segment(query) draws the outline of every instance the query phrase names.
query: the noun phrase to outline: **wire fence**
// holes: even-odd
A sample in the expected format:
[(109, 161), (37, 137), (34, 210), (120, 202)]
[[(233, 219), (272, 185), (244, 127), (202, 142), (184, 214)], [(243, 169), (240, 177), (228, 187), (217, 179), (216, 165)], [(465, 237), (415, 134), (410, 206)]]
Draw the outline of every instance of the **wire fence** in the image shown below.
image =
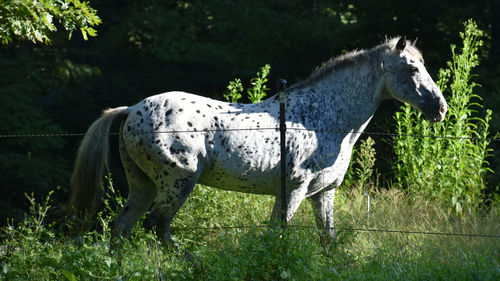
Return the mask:
[[(500, 235), (484, 234), (462, 233), (431, 231), (406, 230), (386, 229), (369, 228), (349, 227), (333, 227), (332, 229), (336, 231), (368, 232), (377, 233), (402, 234), (428, 235), (441, 236), (455, 236), (459, 237), (482, 238), (491, 238), (496, 239), (500, 238)], [(263, 228), (267, 228), (276, 227), (273, 225), (264, 225), (245, 225), (223, 226), (199, 227), (172, 227), (171, 229), (174, 231), (215, 230), (231, 230), (240, 229)], [(305, 229), (318, 230), (318, 226), (304, 225), (295, 225), (291, 224), (287, 226), (287, 228), (296, 229)]]
[[(352, 232), (375, 233), (388, 234), (411, 235), (437, 236), (471, 238), (494, 239), (500, 239), (500, 231), (498, 234), (484, 233), (470, 233), (462, 232), (440, 231), (436, 230), (430, 231), (426, 230), (396, 229), (376, 228), (367, 226), (363, 227), (359, 226), (355, 227), (351, 226), (347, 227), (340, 226), (336, 226), (332, 228), (336, 233), (345, 232)], [(244, 225), (229, 225), (207, 226), (183, 227), (177, 227), (175, 226), (171, 227), (171, 231), (182, 232), (205, 231), (227, 231), (260, 228), (265, 228), (269, 229), (279, 227), (275, 224), (248, 224)], [(288, 224), (286, 228), (293, 231), (298, 230), (307, 230), (319, 232), (324, 228), (314, 224), (309, 226), (306, 221), (306, 224)], [(313, 215), (307, 211), (303, 210), (295, 213), (294, 217), (301, 215), (300, 219), (304, 219), (302, 216)]]
[[(425, 135), (413, 134), (404, 134), (392, 132), (360, 131), (345, 131), (324, 129), (306, 128), (298, 128), (288, 127), (286, 131), (303, 131), (340, 134), (355, 134), (377, 136), (402, 137), (417, 138), (441, 138), (439, 139), (474, 140), (496, 142), (500, 142), (500, 138), (496, 137), (483, 138), (471, 136), (434, 135), (430, 134)], [(280, 127), (269, 127), (265, 128), (259, 127), (255, 128), (232, 128), (216, 129), (194, 130), (174, 130), (162, 131), (140, 132), (122, 132), (122, 134), (141, 135), (145, 135), (150, 134), (154, 135), (159, 134), (170, 134), (193, 133), (214, 133), (223, 132), (246, 131), (268, 131), (272, 130), (278, 132)], [(104, 132), (100, 133), (40, 133), (0, 134), (0, 139), (28, 138), (47, 137), (83, 137), (88, 135), (92, 136), (102, 136), (109, 135), (107, 136), (119, 135), (121, 132)]]

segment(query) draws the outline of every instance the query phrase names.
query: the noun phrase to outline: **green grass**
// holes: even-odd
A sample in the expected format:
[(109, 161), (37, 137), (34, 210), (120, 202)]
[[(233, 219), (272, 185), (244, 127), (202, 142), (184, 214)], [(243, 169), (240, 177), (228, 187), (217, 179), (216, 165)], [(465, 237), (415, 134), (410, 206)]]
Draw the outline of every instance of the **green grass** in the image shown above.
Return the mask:
[[(113, 215), (102, 215), (98, 220), (100, 232), (91, 232), (77, 238), (64, 237), (55, 227), (45, 221), (43, 216), (48, 204), (33, 202), (32, 214), (19, 225), (3, 228), (0, 249), (0, 280), (291, 280), (500, 280), (500, 238), (490, 238), (352, 231), (338, 231), (337, 244), (322, 248), (315, 228), (290, 226), (284, 234), (280, 230), (257, 227), (226, 229), (200, 229), (204, 227), (216, 227), (232, 225), (266, 225), (273, 201), (270, 197), (228, 192), (199, 186), (188, 200), (174, 223), (174, 235), (180, 249), (164, 249), (149, 230), (137, 226), (130, 238), (122, 240), (120, 254), (109, 255), (109, 221)], [(397, 190), (371, 192), (371, 210), (369, 223), (367, 222), (366, 198), (357, 190), (339, 192), (336, 201), (336, 221), (339, 228), (363, 228), (499, 235), (500, 231), (500, 208), (493, 206), (474, 214), (465, 214), (460, 217), (452, 216), (439, 204), (408, 196)], [(305, 202), (301, 206), (291, 225), (313, 226), (311, 205)]]

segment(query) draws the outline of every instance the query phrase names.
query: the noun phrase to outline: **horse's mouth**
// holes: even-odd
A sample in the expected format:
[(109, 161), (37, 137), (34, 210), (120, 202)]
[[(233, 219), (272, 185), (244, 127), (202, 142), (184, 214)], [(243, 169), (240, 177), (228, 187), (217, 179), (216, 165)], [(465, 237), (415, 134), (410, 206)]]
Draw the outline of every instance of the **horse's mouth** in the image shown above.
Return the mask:
[(426, 118), (429, 122), (433, 123), (437, 123), (440, 122), (444, 120), (444, 116), (443, 118), (439, 117), (428, 117)]
[(432, 123), (435, 123), (443, 121), (445, 118), (445, 117), (448, 107), (446, 103), (439, 106), (439, 110), (432, 112), (424, 112), (424, 114), (427, 120)]

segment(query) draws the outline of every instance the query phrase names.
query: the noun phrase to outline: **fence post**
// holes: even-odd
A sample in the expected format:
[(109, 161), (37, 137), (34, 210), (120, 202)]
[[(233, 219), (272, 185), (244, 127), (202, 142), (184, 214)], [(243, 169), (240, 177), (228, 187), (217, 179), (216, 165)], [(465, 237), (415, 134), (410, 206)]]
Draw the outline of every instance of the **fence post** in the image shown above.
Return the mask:
[[(286, 230), (287, 222), (287, 215), (286, 192), (286, 177), (287, 179), (286, 170), (287, 170), (286, 163), (286, 133), (285, 114), (286, 104), (285, 106), (286, 87), (287, 81), (283, 79), (280, 79), (276, 82), (277, 86), (277, 90), (279, 94), (280, 108), (279, 116), (280, 124), (279, 122), (280, 138), (280, 163), (281, 172), (280, 170), (281, 193), (281, 212), (282, 228)], [(278, 200), (278, 198), (275, 199)]]
[(370, 196), (369, 194), (365, 192), (365, 193), (362, 194), (367, 197), (367, 225), (369, 225), (370, 209)]

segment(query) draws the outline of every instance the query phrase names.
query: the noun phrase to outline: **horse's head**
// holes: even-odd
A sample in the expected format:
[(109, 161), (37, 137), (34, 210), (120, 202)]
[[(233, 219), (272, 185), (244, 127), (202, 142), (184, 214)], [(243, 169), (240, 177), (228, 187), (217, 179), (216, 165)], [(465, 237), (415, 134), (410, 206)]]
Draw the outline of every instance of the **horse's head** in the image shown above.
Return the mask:
[(440, 90), (431, 77), (424, 66), (421, 54), (415, 46), (402, 37), (388, 42), (388, 47), (381, 55), (381, 64), (383, 71), (386, 91), (394, 98), (403, 102), (406, 102), (424, 114), (425, 118), (431, 122), (438, 122), (443, 120), (447, 111), (448, 106)]

